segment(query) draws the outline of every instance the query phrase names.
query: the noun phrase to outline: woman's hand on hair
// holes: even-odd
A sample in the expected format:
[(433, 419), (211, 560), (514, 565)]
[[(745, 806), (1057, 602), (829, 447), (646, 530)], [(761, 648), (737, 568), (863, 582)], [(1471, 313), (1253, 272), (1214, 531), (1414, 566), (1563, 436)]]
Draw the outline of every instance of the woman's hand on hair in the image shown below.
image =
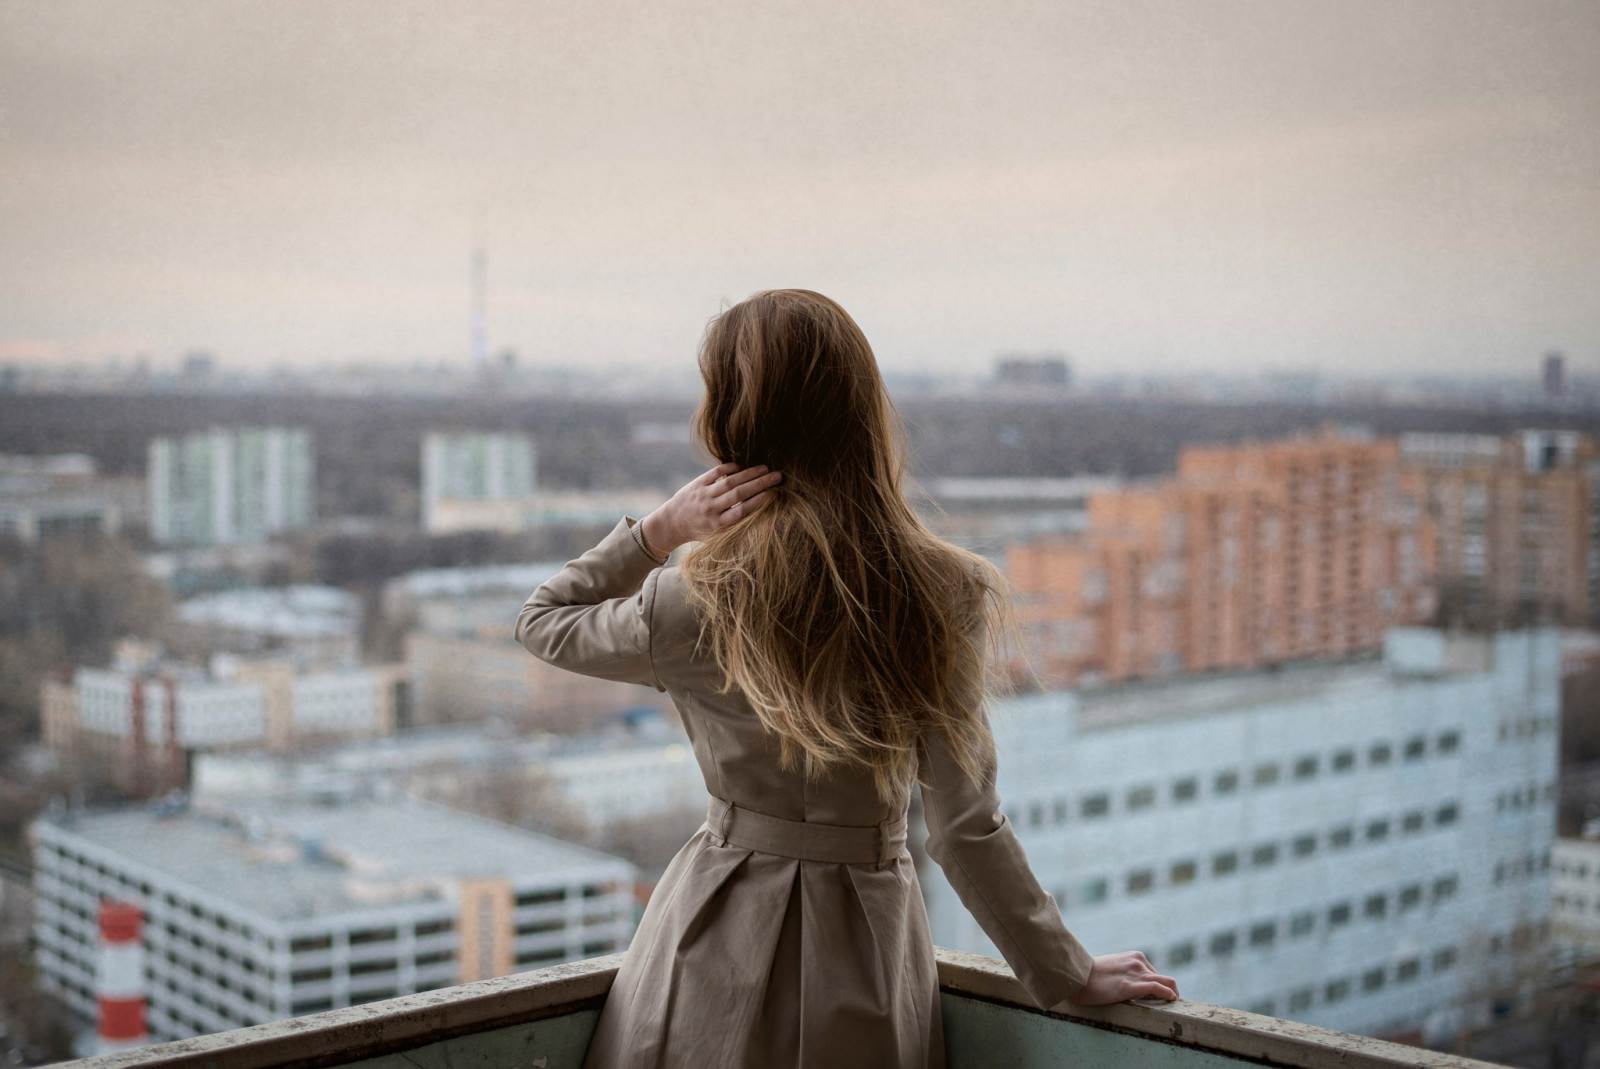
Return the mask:
[(1143, 953), (1132, 951), (1095, 957), (1089, 980), (1071, 1000), (1085, 1006), (1111, 1004), (1141, 997), (1154, 997), (1170, 1001), (1179, 998), (1176, 982), (1170, 977), (1156, 973)]
[(697, 540), (740, 521), (766, 505), (770, 499), (767, 491), (781, 480), (781, 473), (769, 471), (764, 464), (741, 469), (737, 464), (727, 463), (709, 470), (682, 487), (665, 503), (650, 513), (642, 522), (645, 541), (654, 552), (664, 557), (681, 545)]

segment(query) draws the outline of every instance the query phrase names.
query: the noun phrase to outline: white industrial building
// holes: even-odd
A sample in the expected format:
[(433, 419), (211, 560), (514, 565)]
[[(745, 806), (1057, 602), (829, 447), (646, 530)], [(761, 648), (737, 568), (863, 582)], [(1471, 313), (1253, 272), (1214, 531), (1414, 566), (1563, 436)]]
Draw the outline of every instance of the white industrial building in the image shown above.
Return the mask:
[(95, 1015), (96, 910), (100, 899), (127, 901), (142, 907), (148, 1029), (154, 1040), (175, 1039), (387, 998), (619, 950), (627, 945), (634, 927), (633, 868), (618, 858), (476, 817), (410, 800), (366, 800), (337, 805), (282, 803), (205, 814), (179, 809), (141, 809), (40, 819), (33, 827), (36, 902), (35, 953), (42, 984), (87, 1018)]
[[(1002, 802), (1038, 875), (1070, 926), (1094, 953), (1141, 949), (1192, 998), (1353, 1032), (1443, 1037), (1517, 982), (1549, 932), (1559, 724), (1560, 645), (1554, 630), (1460, 637), (1409, 628), (1389, 634), (1384, 658), (1023, 697), (995, 708)], [(942, 878), (924, 880), (934, 938), (941, 945), (991, 954), (995, 951)]]

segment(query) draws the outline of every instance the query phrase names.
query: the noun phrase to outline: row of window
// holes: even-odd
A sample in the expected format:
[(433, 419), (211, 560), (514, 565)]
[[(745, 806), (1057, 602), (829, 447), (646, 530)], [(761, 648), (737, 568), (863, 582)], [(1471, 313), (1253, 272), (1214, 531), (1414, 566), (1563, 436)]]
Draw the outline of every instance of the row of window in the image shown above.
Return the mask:
[(1543, 801), (1547, 804), (1553, 803), (1557, 793), (1557, 782), (1552, 780), (1544, 784), (1542, 790), (1537, 784), (1529, 784), (1511, 791), (1496, 794), (1496, 811), (1502, 813), (1509, 809), (1514, 811), (1535, 806), (1539, 801), (1542, 794)]
[[(1277, 762), (1264, 762), (1247, 769), (1227, 769), (1216, 772), (1209, 781), (1212, 797), (1228, 797), (1236, 794), (1246, 783), (1253, 788), (1268, 788), (1283, 781), (1302, 782), (1313, 780), (1324, 772), (1320, 755), (1304, 755), (1285, 765)], [(1043, 800), (1030, 801), (1026, 807), (1026, 826), (1036, 829), (1048, 823), (1059, 825), (1069, 820), (1069, 800), (1060, 796), (1047, 803)], [(1128, 787), (1122, 797), (1123, 812), (1132, 813), (1151, 809), (1158, 803), (1159, 787), (1152, 782)], [(1200, 776), (1187, 776), (1173, 781), (1166, 792), (1169, 805), (1181, 805), (1198, 801), (1202, 785)], [(1091, 819), (1109, 816), (1113, 808), (1112, 792), (1101, 791), (1083, 795), (1078, 802), (1079, 818)], [(1336, 774), (1354, 771), (1359, 760), (1355, 750), (1347, 748), (1335, 752), (1328, 758), (1327, 771)], [(1400, 750), (1401, 761), (1417, 761), (1428, 755), (1428, 739), (1420, 734), (1405, 741)], [(1378, 742), (1366, 751), (1368, 766), (1379, 767), (1391, 763), (1397, 755), (1389, 742)], [(1453, 730), (1440, 734), (1433, 745), (1437, 755), (1454, 754), (1460, 747), (1460, 733)], [(1008, 809), (1008, 816), (1016, 824), (1019, 814)]]
[[(1255, 869), (1271, 867), (1283, 859), (1306, 860), (1315, 856), (1321, 846), (1333, 851), (1353, 847), (1359, 834), (1368, 843), (1384, 843), (1396, 829), (1400, 835), (1418, 834), (1427, 828), (1430, 815), (1424, 810), (1404, 813), (1397, 821), (1387, 817), (1370, 819), (1362, 827), (1347, 823), (1329, 830), (1324, 837), (1314, 832), (1304, 833), (1283, 842), (1274, 841), (1259, 843), (1247, 849), (1228, 849), (1215, 852), (1204, 864), (1212, 879), (1232, 876), (1246, 866)], [(1071, 905), (1091, 905), (1107, 901), (1111, 893), (1110, 878), (1096, 877), (1081, 884), (1077, 895), (1070, 898), (1064, 891), (1057, 894), (1058, 904), (1064, 909)], [(1165, 871), (1166, 887), (1180, 887), (1194, 883), (1202, 874), (1202, 859), (1190, 857), (1170, 862)], [(1160, 875), (1155, 867), (1142, 867), (1129, 872), (1124, 876), (1123, 889), (1127, 895), (1140, 895), (1156, 889)], [(1450, 802), (1435, 808), (1430, 816), (1435, 827), (1453, 825), (1460, 817), (1459, 804)]]
[(1392, 893), (1380, 892), (1370, 894), (1359, 900), (1342, 900), (1328, 905), (1325, 910), (1307, 910), (1296, 913), (1284, 920), (1270, 919), (1259, 921), (1241, 929), (1226, 929), (1213, 933), (1206, 941), (1184, 940), (1171, 946), (1162, 960), (1165, 967), (1176, 969), (1193, 964), (1204, 950), (1212, 959), (1225, 960), (1231, 958), (1240, 947), (1246, 945), (1255, 950), (1269, 950), (1282, 938), (1292, 940), (1308, 938), (1317, 932), (1320, 917), (1326, 931), (1331, 932), (1354, 922), (1358, 909), (1363, 919), (1378, 922), (1422, 906), (1426, 891), (1431, 891), (1432, 903), (1438, 904), (1455, 896), (1459, 889), (1459, 880), (1455, 873), (1433, 879), (1427, 888), (1421, 883), (1409, 884)]
[[(1288, 992), (1286, 1013), (1291, 1017), (1309, 1012), (1319, 1001), (1324, 1005), (1337, 1005), (1355, 994), (1372, 995), (1381, 992), (1390, 983), (1402, 985), (1416, 981), (1422, 976), (1425, 965), (1424, 956), (1406, 958), (1391, 966), (1381, 965), (1362, 971), (1359, 976), (1335, 977), (1317, 985), (1306, 985)], [(1458, 948), (1447, 946), (1435, 949), (1426, 959), (1426, 965), (1436, 975), (1452, 969), (1459, 960)], [(1277, 1017), (1278, 1003), (1274, 997), (1249, 1004), (1248, 1012)]]

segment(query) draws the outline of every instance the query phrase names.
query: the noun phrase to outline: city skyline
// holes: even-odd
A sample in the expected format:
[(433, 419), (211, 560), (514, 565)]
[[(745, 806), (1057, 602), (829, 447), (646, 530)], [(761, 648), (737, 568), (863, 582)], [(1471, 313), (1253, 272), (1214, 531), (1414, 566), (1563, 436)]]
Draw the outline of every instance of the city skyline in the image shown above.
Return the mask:
[(1558, 348), (1581, 377), (1600, 363), (1600, 305), (1589, 290), (1600, 266), (1600, 87), (1590, 73), (1600, 14), (1580, 2), (1527, 6), (1476, 1), (1458, 5), (1178, 4), (768, 10), (740, 12), (617, 4), (531, 11), (503, 4), (340, 6), (16, 3), (0, 14), (0, 243), (17, 252), (0, 270), (0, 363), (40, 366), (212, 351), (223, 368), (357, 361), (470, 363), (474, 213), (483, 213), (488, 259), (488, 353), (514, 350), (524, 364), (687, 365), (706, 318), (761, 286), (800, 284), (834, 295), (860, 320), (887, 370), (955, 373), (1006, 352), (1065, 351), (1084, 375), (1311, 369), (1340, 373), (1500, 374)]

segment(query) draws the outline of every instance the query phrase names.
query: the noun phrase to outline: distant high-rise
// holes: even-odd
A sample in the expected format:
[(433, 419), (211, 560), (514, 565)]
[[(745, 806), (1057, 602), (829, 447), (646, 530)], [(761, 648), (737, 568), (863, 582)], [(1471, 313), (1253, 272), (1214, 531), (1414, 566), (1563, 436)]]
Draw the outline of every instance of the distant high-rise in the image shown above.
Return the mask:
[(314, 466), (310, 433), (303, 429), (276, 427), (214, 429), (202, 433), (152, 439), (148, 451), (147, 485), (150, 531), (156, 541), (167, 544), (205, 545), (261, 542), (274, 533), (309, 526), (314, 514)]
[(1012, 355), (1000, 358), (996, 363), (996, 382), (997, 386), (1028, 388), (1045, 387), (1064, 388), (1070, 385), (1071, 379), (1070, 368), (1065, 358), (1054, 354), (1043, 354), (1034, 356)]
[(425, 530), (433, 530), (436, 506), (441, 502), (451, 500), (481, 501), (528, 497), (534, 493), (536, 486), (535, 447), (529, 436), (509, 433), (453, 433), (431, 432), (425, 436), (422, 448), (422, 522)]
[(487, 368), (487, 262), (486, 245), (480, 225), (478, 233), (475, 238), (471, 262), (471, 351), (474, 368), (481, 371)]
[(1564, 393), (1564, 355), (1558, 351), (1550, 351), (1544, 355), (1542, 367), (1542, 377), (1543, 393), (1546, 400), (1553, 401), (1561, 399)]

